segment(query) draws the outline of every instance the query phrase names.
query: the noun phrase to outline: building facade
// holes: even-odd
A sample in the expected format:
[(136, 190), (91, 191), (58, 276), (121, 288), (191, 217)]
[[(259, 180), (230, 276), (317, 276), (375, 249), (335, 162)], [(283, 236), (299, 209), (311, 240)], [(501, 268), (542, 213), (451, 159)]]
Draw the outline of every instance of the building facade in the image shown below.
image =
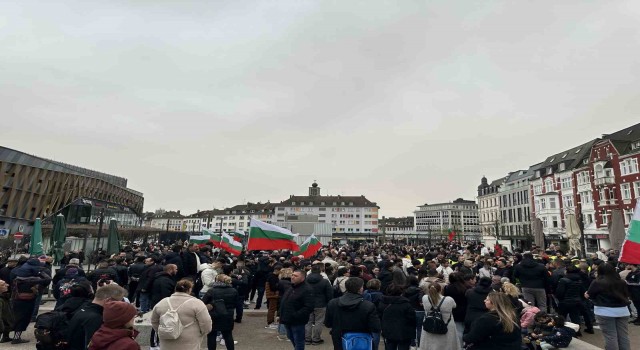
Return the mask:
[(495, 243), (499, 233), (499, 228), (502, 222), (501, 217), (500, 195), (499, 192), (501, 187), (504, 182), (504, 178), (496, 180), (489, 184), (487, 178), (483, 176), (481, 180), (481, 183), (478, 187), (478, 209), (480, 230), (482, 234), (482, 241)]
[(150, 221), (150, 227), (161, 231), (174, 232), (183, 232), (187, 231), (184, 224), (185, 216), (180, 213), (180, 209), (176, 211), (168, 211), (154, 217)]
[(286, 200), (276, 205), (276, 224), (285, 223), (288, 216), (303, 215), (317, 215), (319, 223), (326, 223), (331, 224), (334, 239), (364, 239), (378, 235), (378, 212), (379, 208), (376, 203), (369, 200), (363, 196), (322, 196), (318, 184), (314, 182), (310, 188), (307, 196), (298, 196), (292, 195)]
[(529, 192), (529, 181), (533, 174), (532, 168), (525, 170), (520, 170), (513, 172), (508, 176), (499, 190), (500, 200), (500, 213), (501, 221), (498, 239), (505, 240), (509, 240), (512, 247), (529, 248), (533, 240), (531, 225), (531, 198)]
[(70, 224), (83, 224), (94, 223), (100, 215), (110, 218), (118, 218), (134, 225), (139, 225), (144, 201), (143, 194), (127, 187), (127, 179), (88, 169), (42, 158), (0, 146), (0, 182), (2, 186), (0, 193), (0, 228), (7, 229), (13, 234), (19, 231), (30, 234), (35, 218), (41, 218), (45, 223), (58, 214), (62, 213)]
[(418, 207), (419, 209), (414, 212), (415, 231), (418, 236), (428, 237), (433, 241), (443, 241), (447, 239), (450, 230), (455, 231), (459, 235), (455, 238), (465, 241), (480, 241), (482, 237), (480, 227), (478, 210), (478, 206), (475, 201), (460, 198), (448, 203), (429, 204), (425, 204)]

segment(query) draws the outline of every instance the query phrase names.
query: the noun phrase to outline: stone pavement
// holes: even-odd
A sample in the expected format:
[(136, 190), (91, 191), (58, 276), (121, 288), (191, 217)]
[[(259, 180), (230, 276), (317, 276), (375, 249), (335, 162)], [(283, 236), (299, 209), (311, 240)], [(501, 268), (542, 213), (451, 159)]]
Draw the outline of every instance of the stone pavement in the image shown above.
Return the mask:
[[(266, 321), (266, 309), (260, 310), (245, 310), (245, 315), (241, 324), (235, 324), (234, 337), (238, 342), (236, 348), (240, 350), (288, 349), (293, 349), (292, 344), (287, 341), (281, 341), (277, 339), (277, 330), (265, 329)], [(604, 347), (602, 333), (597, 329), (595, 335), (585, 334), (582, 340), (573, 339), (571, 346), (572, 349), (591, 350), (601, 349)], [(23, 338), (32, 341), (28, 343), (18, 345), (4, 344), (0, 345), (0, 349), (35, 349), (35, 341), (33, 333), (33, 323), (31, 323), (29, 328), (23, 334)], [(634, 349), (640, 346), (640, 326), (629, 325), (629, 331), (631, 338), (631, 344)], [(326, 329), (323, 332), (324, 344), (315, 346), (310, 345), (305, 347), (308, 349), (317, 350), (328, 350), (332, 349), (330, 338)], [(49, 301), (40, 307), (40, 313), (52, 310), (55, 302)], [(142, 349), (147, 350), (150, 348), (145, 345)], [(224, 349), (225, 347), (219, 345), (218, 349)], [(384, 349), (382, 343), (380, 349)]]

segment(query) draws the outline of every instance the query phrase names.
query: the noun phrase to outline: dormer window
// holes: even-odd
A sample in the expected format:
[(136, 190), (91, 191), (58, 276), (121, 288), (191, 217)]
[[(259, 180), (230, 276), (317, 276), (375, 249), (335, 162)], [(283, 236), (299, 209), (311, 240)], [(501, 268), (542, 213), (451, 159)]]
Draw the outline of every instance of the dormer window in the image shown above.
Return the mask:
[(349, 202), (349, 206), (353, 206), (353, 202)]
[(565, 165), (564, 163), (560, 163), (559, 166), (558, 170), (560, 171), (564, 171), (565, 169)]
[(342, 204), (344, 207), (345, 203), (346, 202), (341, 202), (341, 206)]
[(313, 205), (313, 202), (309, 202), (308, 205), (311, 206)]
[(292, 205), (296, 205), (296, 202), (291, 202)]
[(305, 203), (304, 202), (300, 202), (300, 205), (304, 205)]

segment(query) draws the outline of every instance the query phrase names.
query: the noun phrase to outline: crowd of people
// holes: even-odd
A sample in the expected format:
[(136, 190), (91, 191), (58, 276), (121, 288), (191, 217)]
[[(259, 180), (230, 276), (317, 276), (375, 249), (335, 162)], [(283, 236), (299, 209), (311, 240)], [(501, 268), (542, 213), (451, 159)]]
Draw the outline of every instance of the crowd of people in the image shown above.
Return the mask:
[[(295, 350), (331, 342), (334, 349), (349, 350), (354, 342), (369, 342), (372, 349), (484, 349), (563, 348), (584, 332), (593, 334), (596, 323), (602, 331), (606, 349), (630, 349), (629, 324), (640, 325), (637, 311), (640, 306), (640, 271), (637, 266), (618, 263), (616, 251), (600, 251), (584, 259), (568, 256), (557, 247), (535, 248), (525, 251), (456, 242), (444, 242), (433, 246), (362, 243), (323, 246), (314, 256), (306, 259), (286, 250), (244, 252), (239, 256), (233, 256), (212, 246), (178, 242), (172, 245), (126, 246), (119, 255), (101, 256), (94, 271), (85, 272), (78, 256), (70, 255), (54, 268), (50, 257), (13, 256), (0, 263), (0, 343), (19, 344), (28, 341), (22, 337), (30, 322), (34, 322), (38, 349), (139, 349), (134, 318), (149, 311), (152, 329), (149, 341), (151, 349), (198, 349), (206, 337), (208, 350), (220, 345), (232, 350), (241, 339), (234, 338), (234, 325), (243, 322), (244, 309), (266, 309), (265, 327), (281, 341), (290, 341)], [(42, 296), (49, 287), (56, 300), (55, 310), (37, 317)]]

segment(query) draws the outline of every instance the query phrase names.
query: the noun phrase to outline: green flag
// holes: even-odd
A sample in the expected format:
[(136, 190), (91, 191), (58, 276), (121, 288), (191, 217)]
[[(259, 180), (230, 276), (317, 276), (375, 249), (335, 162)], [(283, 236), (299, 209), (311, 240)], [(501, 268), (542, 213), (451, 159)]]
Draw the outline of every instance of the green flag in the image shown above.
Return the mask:
[(36, 217), (33, 230), (31, 234), (29, 248), (29, 254), (33, 256), (39, 256), (44, 254), (42, 236), (41, 219)]
[(66, 227), (65, 218), (62, 214), (58, 214), (55, 218), (53, 231), (52, 232), (50, 242), (50, 253), (54, 258), (55, 263), (58, 263), (64, 257), (63, 245), (66, 239)]
[(120, 239), (119, 234), (117, 228), (117, 220), (112, 219), (109, 226), (108, 233), (107, 250), (107, 254), (110, 256), (114, 254), (120, 254)]

